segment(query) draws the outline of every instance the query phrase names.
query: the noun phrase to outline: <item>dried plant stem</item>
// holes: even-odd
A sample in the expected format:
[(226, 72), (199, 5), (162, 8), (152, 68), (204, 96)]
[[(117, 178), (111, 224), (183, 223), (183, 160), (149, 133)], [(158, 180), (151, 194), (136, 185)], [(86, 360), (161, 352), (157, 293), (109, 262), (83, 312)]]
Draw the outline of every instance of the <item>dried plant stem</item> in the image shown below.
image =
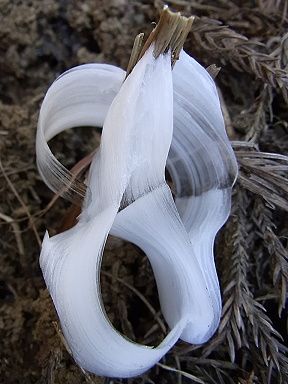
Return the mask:
[(20, 258), (20, 262), (24, 268), (26, 261), (27, 260), (24, 260), (25, 253), (23, 241), (21, 236), (21, 232), (18, 224), (13, 218), (0, 212), (0, 220), (2, 220), (11, 225), (12, 227), (15, 238), (17, 245)]
[[(70, 181), (72, 182), (77, 179), (80, 175), (88, 169), (95, 153), (95, 151), (93, 151), (87, 155), (72, 167), (70, 171), (73, 176), (72, 180)], [(70, 188), (66, 186), (56, 193), (48, 204), (43, 211), (40, 212), (39, 217), (40, 217), (47, 213), (54, 205), (59, 198), (63, 196), (61, 195)], [(83, 200), (80, 196), (78, 200), (76, 206), (81, 207)], [(87, 188), (85, 183), (83, 183), (83, 188)]]
[(6, 174), (1, 160), (0, 161), (0, 168), (6, 181), (10, 188), (13, 193), (25, 211), (27, 216), (29, 220), (30, 225), (33, 231), (37, 242), (39, 246), (40, 248), (41, 246), (41, 242), (40, 237), (37, 230), (34, 222), (29, 210), (27, 206), (17, 191), (13, 184), (9, 178)]
[[(268, 375), (269, 370), (283, 379), (287, 379), (287, 363), (286, 348), (281, 342), (281, 335), (274, 329), (271, 319), (267, 316), (265, 308), (255, 300), (249, 279), (249, 273), (252, 269), (251, 264), (249, 233), (250, 223), (247, 214), (250, 207), (250, 201), (246, 192), (238, 187), (235, 191), (234, 196), (234, 202), (231, 220), (226, 234), (227, 238), (226, 247), (224, 251), (224, 262), (227, 267), (222, 269), (223, 273), (222, 281), (224, 289), (223, 293), (224, 303), (222, 314), (222, 318), (217, 335), (204, 351), (204, 356), (208, 356), (216, 347), (222, 344), (226, 339), (227, 347), (232, 362), (234, 362), (239, 350), (243, 350), (243, 348), (249, 348), (251, 354), (250, 359), (255, 357), (255, 362), (254, 367), (261, 372), (265, 370)], [(227, 263), (227, 257), (231, 262)]]
[[(253, 215), (252, 215), (257, 231), (263, 242), (265, 248), (270, 256), (267, 261), (269, 262), (267, 266), (274, 288), (275, 286), (279, 294), (274, 298), (278, 299), (278, 313), (280, 317), (286, 305), (287, 296), (288, 268), (288, 252), (275, 232), (275, 226), (273, 223), (272, 211), (267, 207), (262, 198), (257, 198), (254, 204)], [(261, 264), (263, 276), (264, 275), (265, 269), (262, 262)]]
[(242, 187), (264, 198), (272, 206), (277, 206), (287, 211), (288, 211), (288, 206), (287, 199), (288, 195), (287, 182), (287, 173), (288, 167), (287, 165), (288, 157), (280, 154), (261, 152), (251, 148), (251, 149), (235, 151), (240, 167), (239, 181)]
[[(141, 293), (135, 288), (124, 280), (120, 278), (116, 277), (116, 280), (120, 283), (125, 286), (141, 299), (151, 313), (154, 317), (158, 324), (160, 328), (163, 332), (165, 335), (166, 331), (166, 327), (160, 318), (156, 311), (153, 307)], [(110, 273), (103, 271), (101, 273), (106, 276), (110, 278), (113, 278), (113, 274), (112, 276)]]
[[(228, 136), (230, 140), (234, 140), (237, 138), (237, 134), (233, 126), (233, 124), (224, 98), (221, 90), (218, 86), (217, 89), (220, 101), (221, 107), (222, 112), (225, 124), (226, 131)], [(218, 73), (217, 74), (219, 73), (220, 69), (216, 68), (218, 69)], [(211, 66), (206, 69), (207, 71)]]
[(137, 35), (135, 39), (127, 68), (126, 74), (126, 78), (129, 75), (136, 64), (138, 62), (142, 47), (143, 44), (144, 34), (145, 33), (141, 33)]
[(148, 37), (141, 51), (140, 51), (143, 39), (143, 34), (137, 35), (134, 44), (127, 69), (127, 77), (133, 68), (143, 56), (152, 43), (155, 43), (154, 54), (155, 58), (162, 54), (167, 53), (171, 50), (171, 65), (173, 66), (179, 58), (179, 55), (187, 36), (191, 29), (194, 17), (187, 18), (179, 13), (172, 13), (167, 6), (161, 12), (159, 21)]
[(218, 67), (214, 64), (209, 65), (206, 69), (207, 71), (213, 79), (215, 79), (219, 73), (221, 69), (221, 67)]
[(172, 367), (165, 365), (161, 363), (159, 363), (156, 365), (168, 371), (174, 372), (178, 374), (180, 374), (184, 377), (189, 379), (196, 383), (203, 384), (205, 384), (203, 380), (198, 378), (195, 376), (189, 373)]

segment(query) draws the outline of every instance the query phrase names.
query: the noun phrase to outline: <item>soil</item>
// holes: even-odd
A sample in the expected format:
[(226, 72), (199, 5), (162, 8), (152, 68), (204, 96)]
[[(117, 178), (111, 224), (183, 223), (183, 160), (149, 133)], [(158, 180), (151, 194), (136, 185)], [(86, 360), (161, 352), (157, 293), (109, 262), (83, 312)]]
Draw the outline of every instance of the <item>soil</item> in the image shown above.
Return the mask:
[[(44, 282), (38, 262), (40, 246), (39, 239), (43, 238), (46, 228), (52, 235), (60, 229), (62, 218), (66, 216), (71, 206), (61, 199), (44, 215), (39, 215), (54, 196), (40, 178), (35, 163), (35, 138), (39, 108), (46, 91), (55, 78), (68, 68), (87, 62), (109, 63), (126, 68), (135, 36), (141, 32), (149, 33), (157, 16), (160, 2), (149, 0), (138, 1), (120, 0), (86, 0), (82, 2), (74, 0), (0, 0), (0, 154), (1, 158), (0, 183), (0, 250), (0, 383), (6, 384), (59, 383), (107, 383), (111, 381), (84, 373), (75, 363), (65, 347), (54, 308)], [(150, 345), (156, 345), (165, 335), (155, 318), (154, 312), (148, 309), (145, 299), (159, 315), (160, 321), (166, 325), (161, 315), (154, 278), (148, 260), (141, 250), (132, 245), (111, 237), (106, 247), (103, 261), (102, 286), (104, 304), (109, 317), (117, 329), (132, 339)], [(70, 168), (96, 146), (99, 140), (99, 132), (80, 128), (70, 133), (61, 134), (52, 143), (54, 153)], [(231, 113), (238, 116), (242, 106), (248, 106), (254, 95), (247, 83), (250, 77), (244, 73), (235, 77), (236, 69), (231, 65), (226, 66), (219, 81)], [(190, 37), (186, 46), (205, 66), (214, 63), (222, 65), (221, 58), (212, 52), (208, 54)], [(173, 383), (180, 379), (175, 374), (156, 368), (147, 376), (156, 383)], [(227, 86), (228, 81), (232, 88), (242, 86), (246, 89), (235, 98), (235, 93)], [(148, 379), (135, 378), (128, 383), (149, 383)], [(185, 1), (174, 4), (183, 3), (182, 9), (188, 12), (190, 8)], [(241, 135), (241, 118), (238, 122), (238, 135)]]
[[(0, 382), (5, 384), (28, 383), (80, 383), (93, 380), (76, 366), (62, 342), (55, 311), (41, 274), (38, 262), (39, 252), (38, 235), (41, 240), (47, 227), (53, 235), (59, 228), (59, 218), (64, 216), (70, 205), (61, 200), (43, 217), (34, 217), (47, 206), (53, 195), (42, 182), (35, 165), (35, 137), (39, 108), (44, 95), (52, 81), (66, 69), (86, 62), (105, 62), (126, 68), (135, 36), (140, 32), (149, 32), (157, 14), (152, 2), (130, 2), (125, 0), (105, 1), (90, 0), (83, 2), (60, 0), (4, 1), (0, 0), (0, 73), (0, 152), (3, 171), (0, 176), (1, 200), (0, 212), (7, 218), (1, 221), (0, 290)], [(111, 275), (102, 275), (103, 298), (108, 315), (116, 327), (132, 339), (152, 344), (164, 337), (159, 331), (145, 338), (145, 334), (155, 323), (154, 317), (142, 300), (123, 284), (122, 280), (139, 290), (158, 312), (159, 308), (153, 275), (146, 257), (136, 247), (111, 238), (106, 247), (102, 269)], [(72, 133), (64, 133), (52, 143), (54, 151), (67, 166), (73, 165), (98, 144), (97, 132), (76, 130)], [(27, 218), (27, 211), (32, 215), (35, 226), (34, 232)], [(92, 377), (95, 383), (103, 383), (104, 379)], [(13, 227), (9, 222), (9, 217), (15, 222)], [(11, 183), (7, 183), (4, 173)]]

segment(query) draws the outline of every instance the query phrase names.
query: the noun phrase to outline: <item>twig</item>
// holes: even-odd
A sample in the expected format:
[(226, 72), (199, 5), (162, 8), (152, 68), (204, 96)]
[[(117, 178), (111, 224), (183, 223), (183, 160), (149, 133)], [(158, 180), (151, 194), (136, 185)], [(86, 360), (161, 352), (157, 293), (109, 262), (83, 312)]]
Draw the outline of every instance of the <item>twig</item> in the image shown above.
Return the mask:
[(166, 365), (159, 363), (157, 363), (157, 367), (158, 366), (168, 371), (171, 371), (180, 374), (185, 377), (195, 382), (195, 383), (204, 384), (206, 383), (204, 381), (189, 373)]
[[(147, 300), (138, 290), (128, 283), (122, 279), (118, 277), (116, 277), (116, 280), (125, 286), (138, 296), (143, 302), (152, 314), (159, 325), (164, 334), (165, 332), (166, 334), (166, 328), (164, 324), (158, 315), (156, 311), (153, 307)], [(108, 277), (113, 278), (113, 275), (107, 272), (103, 271), (101, 271), (102, 274)]]
[(25, 211), (29, 220), (29, 222), (33, 231), (35, 235), (36, 240), (39, 246), (40, 248), (41, 246), (41, 242), (40, 237), (35, 226), (33, 219), (27, 206), (15, 188), (13, 184), (5, 172), (4, 168), (3, 167), (1, 159), (0, 160), (0, 168), (7, 183), (13, 193)]
[(23, 241), (21, 236), (21, 232), (19, 226), (17, 222), (15, 222), (13, 218), (0, 212), (0, 219), (1, 219), (12, 226), (16, 241), (20, 258), (20, 262), (23, 267), (25, 263), (24, 262), (25, 253)]

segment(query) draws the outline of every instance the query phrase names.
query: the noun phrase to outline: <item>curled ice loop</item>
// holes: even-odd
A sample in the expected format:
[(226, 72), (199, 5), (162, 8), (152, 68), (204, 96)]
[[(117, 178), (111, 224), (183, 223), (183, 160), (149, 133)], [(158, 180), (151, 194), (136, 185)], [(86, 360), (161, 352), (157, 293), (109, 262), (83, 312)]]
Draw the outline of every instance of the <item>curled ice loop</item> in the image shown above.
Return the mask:
[[(75, 227), (51, 238), (46, 234), (43, 242), (40, 263), (46, 283), (55, 305), (65, 337), (78, 364), (89, 371), (111, 377), (131, 377), (142, 373), (155, 364), (180, 339), (197, 344), (207, 341), (214, 333), (219, 323), (221, 308), (220, 290), (214, 262), (213, 246), (216, 233), (227, 219), (230, 209), (231, 188), (237, 173), (236, 161), (226, 134), (215, 84), (205, 69), (183, 51), (172, 73), (170, 54), (164, 54), (154, 58), (153, 43), (124, 82), (125, 72), (115, 67), (97, 64), (77, 67), (67, 72), (54, 82), (48, 91), (41, 108), (37, 133), (37, 163), (43, 179), (53, 191), (67, 189), (66, 197), (73, 199), (78, 196), (84, 196), (83, 210)], [(102, 304), (100, 286), (100, 273), (102, 253), (109, 233), (136, 244), (146, 253), (152, 266), (157, 285), (162, 311), (171, 331), (158, 347), (152, 348), (133, 343), (116, 331), (109, 321)], [(46, 142), (64, 129), (80, 126), (103, 126), (101, 143), (91, 165), (86, 189), (51, 153)], [(175, 185), (175, 202), (165, 179), (166, 165)]]

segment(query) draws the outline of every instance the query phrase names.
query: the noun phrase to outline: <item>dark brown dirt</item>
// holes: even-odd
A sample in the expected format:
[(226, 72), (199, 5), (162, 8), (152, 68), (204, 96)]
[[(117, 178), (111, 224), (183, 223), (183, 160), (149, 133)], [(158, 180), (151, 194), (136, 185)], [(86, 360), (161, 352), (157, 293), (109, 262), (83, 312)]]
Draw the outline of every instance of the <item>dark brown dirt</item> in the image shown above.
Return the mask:
[[(39, 215), (53, 196), (41, 180), (35, 165), (35, 137), (38, 113), (41, 101), (49, 85), (63, 71), (78, 64), (90, 62), (106, 62), (126, 68), (134, 38), (140, 32), (149, 33), (158, 14), (159, 1), (99, 0), (86, 0), (82, 2), (74, 0), (12, 0), (0, 0), (0, 153), (1, 159), (0, 182), (0, 230), (0, 384), (61, 383), (105, 383), (110, 381), (85, 374), (76, 366), (63, 344), (54, 308), (45, 286), (38, 263), (39, 247), (38, 236), (41, 240), (47, 227), (52, 235), (60, 226), (60, 219), (66, 214), (69, 204), (60, 200), (44, 217)], [(130, 285), (146, 298), (157, 313), (160, 309), (153, 275), (145, 255), (138, 248), (111, 237), (108, 242), (104, 255), (102, 281), (103, 297), (107, 312), (114, 325), (131, 339), (153, 345), (164, 337), (155, 317), (141, 297), (133, 292)], [(210, 49), (208, 54), (198, 42), (196, 36), (188, 38), (187, 49), (206, 65), (215, 63), (223, 67), (219, 81), (236, 129), (233, 133), (238, 140), (247, 131), (254, 114), (249, 108), (258, 96), (255, 90), (261, 82), (252, 69), (244, 73), (233, 64), (234, 56), (229, 57), (220, 50)], [(79, 128), (72, 133), (65, 133), (53, 141), (53, 148), (60, 158), (70, 167), (91, 150), (98, 141), (97, 133)], [(225, 21), (232, 20), (232, 26), (252, 39), (256, 33), (265, 40), (265, 18), (252, 11), (254, 2), (245, 1), (241, 15), (228, 13), (222, 20), (217, 10), (213, 11), (213, 2), (206, 1), (211, 8), (209, 16)], [(130, 380), (129, 383), (149, 383), (174, 383), (180, 379), (177, 375), (157, 368), (151, 371), (147, 377)], [(274, 135), (281, 137), (272, 149), (281, 152), (287, 152), (287, 136), (285, 128), (280, 128)], [(208, 11), (191, 7), (190, 1), (175, 1), (175, 7), (205, 17)], [(275, 15), (265, 15), (276, 35), (281, 29)], [(31, 215), (34, 226), (33, 231), (27, 212)], [(278, 109), (284, 108), (282, 98)], [(267, 145), (266, 139), (262, 138), (263, 146)], [(177, 367), (177, 362), (173, 360), (172, 365)], [(270, 141), (271, 131), (266, 135)], [(243, 378), (248, 380), (246, 370)], [(242, 109), (248, 113), (241, 114)]]
[[(135, 35), (141, 31), (149, 31), (156, 14), (152, 4), (122, 0), (110, 1), (99, 1), (89, 0), (84, 3), (73, 1), (0, 1), (0, 73), (0, 150), (3, 169), (1, 173), (1, 214), (11, 217), (15, 222), (15, 227), (1, 219), (0, 298), (0, 383), (79, 383), (93, 380), (81, 372), (67, 353), (57, 330), (57, 318), (38, 266), (39, 246), (35, 235), (27, 219), (27, 211), (36, 216), (47, 204), (53, 196), (40, 179), (35, 164), (35, 136), (39, 106), (50, 83), (66, 69), (79, 64), (89, 62), (104, 62), (126, 67)], [(123, 279), (144, 294), (147, 300), (159, 310), (154, 281), (146, 257), (137, 249), (116, 239), (110, 239), (105, 252), (103, 267), (109, 275), (103, 275), (103, 296), (107, 312), (116, 327), (132, 339), (141, 340), (155, 322), (154, 317), (140, 299), (117, 279)], [(80, 129), (62, 136), (53, 141), (54, 150), (59, 154), (68, 153), (65, 159), (67, 166), (72, 165), (97, 144), (97, 135)], [(65, 214), (68, 204), (60, 200), (45, 217), (33, 219), (41, 239), (46, 227), (54, 234), (59, 225), (59, 218)], [(148, 344), (157, 342), (163, 335), (158, 331), (145, 339)], [(3, 172), (21, 197), (21, 203), (9, 185)], [(97, 383), (103, 383), (102, 379), (92, 378)], [(18, 246), (16, 239), (15, 230), (18, 238)]]

